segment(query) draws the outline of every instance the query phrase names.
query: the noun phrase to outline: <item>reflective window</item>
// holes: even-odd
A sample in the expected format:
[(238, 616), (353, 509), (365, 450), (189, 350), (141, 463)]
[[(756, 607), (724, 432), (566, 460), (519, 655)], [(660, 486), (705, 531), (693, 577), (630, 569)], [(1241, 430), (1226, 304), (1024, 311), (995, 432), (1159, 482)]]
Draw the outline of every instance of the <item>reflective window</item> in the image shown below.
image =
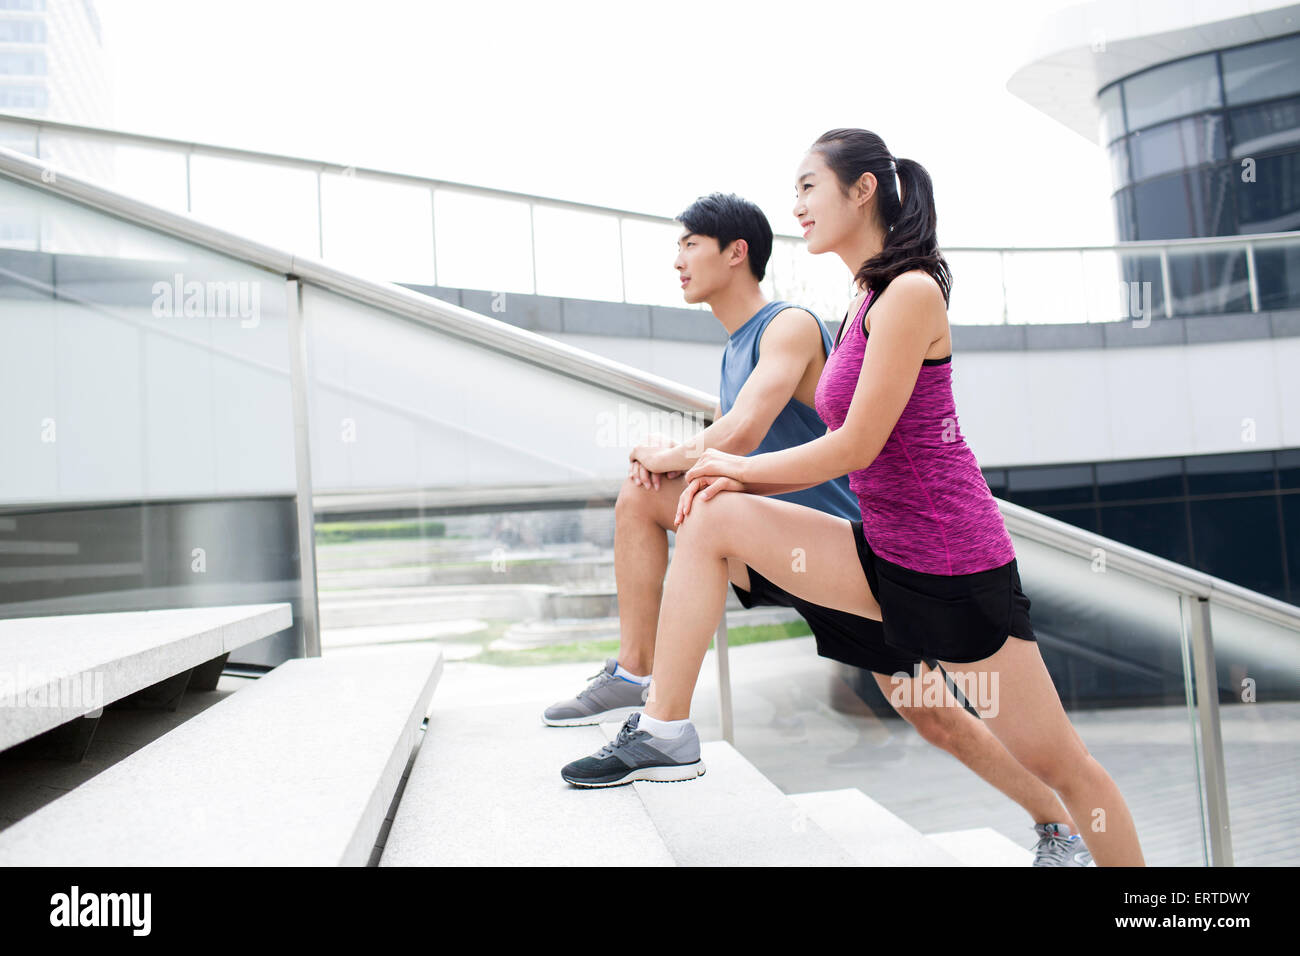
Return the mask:
[(1139, 181), (1177, 170), (1192, 168), (1224, 159), (1226, 154), (1223, 120), (1221, 114), (1209, 114), (1176, 121), (1135, 133), (1128, 138), (1132, 159), (1133, 181)]
[(1101, 135), (1103, 144), (1110, 143), (1123, 134), (1124, 130), (1120, 84), (1116, 83), (1100, 94), (1098, 100), (1101, 117)]
[(1228, 123), (1234, 157), (1252, 156), (1289, 147), (1300, 146), (1300, 97), (1291, 99), (1228, 111)]
[(43, 75), (47, 72), (45, 56), (40, 52), (11, 52), (0, 52), (0, 74), (7, 75)]
[(1173, 502), (1155, 502), (1127, 505), (1110, 505), (1101, 507), (1100, 534), (1137, 548), (1185, 565), (1191, 564), (1186, 506), (1183, 500)]
[[(1300, 489), (1300, 449), (1288, 449), (1275, 452), (1279, 481), (1279, 487), (1283, 489)], [(1300, 570), (1300, 565), (1296, 565), (1296, 569)]]
[(1107, 150), (1111, 168), (1112, 181), (1117, 188), (1127, 185), (1130, 181), (1128, 170), (1128, 140), (1121, 140), (1112, 144)]
[(1283, 517), (1283, 529), (1289, 574), (1289, 592), (1286, 598), (1291, 604), (1300, 601), (1300, 495), (1288, 495), (1281, 498)]
[(1184, 492), (1182, 474), (1184, 461), (1180, 458), (1139, 461), (1102, 462), (1096, 465), (1099, 496), (1100, 501), (1111, 501), (1182, 496)]
[(0, 21), (0, 42), (31, 43), (44, 43), (46, 39), (45, 23), (41, 20)]
[(1253, 178), (1244, 179), (1244, 171), (1234, 164), (1233, 170), (1237, 173), (1234, 184), (1238, 209), (1238, 231), (1244, 233), (1267, 233), (1300, 230), (1300, 151), (1257, 158), (1253, 163)]
[(1267, 595), (1284, 600), (1285, 586), (1282, 574), (1282, 544), (1275, 495), (1245, 496), (1192, 501), (1188, 504), (1192, 525), (1196, 568)]
[(1260, 491), (1271, 491), (1274, 487), (1272, 452), (1256, 452), (1252, 453), (1198, 456), (1187, 460), (1188, 487), (1190, 494), (1195, 495)]
[(1226, 235), (1235, 234), (1235, 219), (1232, 208), (1232, 167), (1220, 167), (1188, 173), (1164, 176), (1132, 187), (1136, 214), (1138, 239), (1169, 239)]
[(1232, 104), (1276, 97), (1300, 92), (1300, 35), (1269, 41), (1222, 53), (1224, 91), (1228, 103)]
[(1124, 93), (1129, 130), (1136, 130), (1179, 116), (1216, 108), (1221, 105), (1219, 81), (1214, 55), (1209, 54), (1165, 65), (1130, 78), (1124, 82)]
[(1034, 467), (1011, 470), (1008, 476), (1007, 499), (1029, 507), (1046, 506), (1091, 502), (1093, 498), (1092, 465), (1068, 465), (1064, 466)]

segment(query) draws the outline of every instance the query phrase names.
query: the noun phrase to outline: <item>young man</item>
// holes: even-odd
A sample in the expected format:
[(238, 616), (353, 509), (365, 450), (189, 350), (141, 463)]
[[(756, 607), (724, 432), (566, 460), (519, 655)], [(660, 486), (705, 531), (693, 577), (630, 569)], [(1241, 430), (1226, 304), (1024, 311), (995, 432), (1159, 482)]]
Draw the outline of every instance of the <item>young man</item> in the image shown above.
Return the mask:
[[(814, 406), (815, 390), (833, 340), (820, 320), (810, 312), (783, 302), (767, 302), (760, 288), (773, 243), (771, 227), (761, 209), (737, 196), (716, 193), (698, 200), (677, 218), (684, 228), (675, 262), (686, 303), (706, 302), (729, 336), (722, 361), (720, 397), (713, 424), (683, 445), (664, 443), (639, 446), (631, 451), (629, 474), (616, 501), (615, 564), (621, 635), (619, 655), (576, 697), (548, 707), (542, 717), (549, 726), (575, 726), (622, 720), (643, 708), (649, 688), (663, 582), (668, 566), (668, 538), (684, 483), (682, 475), (706, 447), (744, 456), (804, 444), (826, 432)], [(1073, 822), (1053, 791), (1022, 767), (973, 713), (963, 708), (945, 688), (946, 706), (923, 706), (923, 679), (937, 663), (902, 657), (886, 648), (881, 622), (805, 602), (772, 584), (742, 562), (728, 558), (730, 581), (744, 607), (764, 604), (795, 607), (809, 623), (820, 655), (870, 671), (887, 700), (907, 702), (895, 708), (925, 739), (952, 754), (1028, 811), (1039, 836), (1034, 865), (1084, 866), (1091, 862), (1081, 840), (1071, 834)], [(703, 773), (698, 736), (687, 720), (676, 726), (640, 714), (634, 732), (591, 756), (565, 766), (563, 779), (580, 787), (618, 786), (640, 779), (682, 779)], [(860, 519), (860, 505), (844, 476), (818, 486), (776, 496), (852, 520)]]

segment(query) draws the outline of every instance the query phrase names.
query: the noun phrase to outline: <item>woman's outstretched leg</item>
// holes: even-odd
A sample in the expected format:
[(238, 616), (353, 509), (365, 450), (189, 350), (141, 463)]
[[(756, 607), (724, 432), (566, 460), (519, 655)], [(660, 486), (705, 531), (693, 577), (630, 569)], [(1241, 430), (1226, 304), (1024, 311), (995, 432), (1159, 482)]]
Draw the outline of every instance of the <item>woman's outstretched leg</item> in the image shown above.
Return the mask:
[(1000, 650), (990, 657), (976, 663), (942, 663), (960, 686), (977, 687), (983, 690), (978, 706), (988, 727), (1021, 764), (1059, 794), (1098, 866), (1145, 866), (1134, 822), (1117, 785), (1090, 753), (1068, 719), (1035, 642), (1010, 637)]
[(813, 603), (880, 620), (880, 610), (866, 582), (849, 520), (788, 502), (747, 493), (725, 492), (706, 500), (695, 497), (689, 515), (677, 529), (674, 555), (665, 581), (658, 622), (652, 683), (644, 714), (661, 721), (687, 719), (702, 660), (726, 604), (729, 556), (741, 560), (778, 586)]

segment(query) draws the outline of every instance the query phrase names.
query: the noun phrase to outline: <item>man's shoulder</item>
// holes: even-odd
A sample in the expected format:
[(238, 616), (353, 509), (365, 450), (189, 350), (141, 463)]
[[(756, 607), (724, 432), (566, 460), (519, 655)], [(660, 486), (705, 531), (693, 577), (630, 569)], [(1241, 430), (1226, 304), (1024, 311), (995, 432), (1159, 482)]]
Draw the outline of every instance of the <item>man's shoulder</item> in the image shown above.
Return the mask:
[(773, 316), (762, 333), (760, 341), (760, 349), (769, 342), (776, 342), (784, 349), (798, 349), (821, 352), (824, 343), (822, 335), (824, 327), (818, 317), (806, 309), (790, 303), (771, 303), (779, 306), (779, 310)]

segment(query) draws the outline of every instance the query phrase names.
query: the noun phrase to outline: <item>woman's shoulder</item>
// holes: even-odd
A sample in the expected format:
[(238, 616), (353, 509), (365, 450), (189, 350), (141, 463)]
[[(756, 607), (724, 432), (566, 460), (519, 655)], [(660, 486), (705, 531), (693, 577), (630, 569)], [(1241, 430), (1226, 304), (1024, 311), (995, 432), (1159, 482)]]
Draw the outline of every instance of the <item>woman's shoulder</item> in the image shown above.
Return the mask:
[(946, 308), (946, 303), (941, 286), (932, 274), (923, 269), (917, 268), (901, 273), (890, 280), (881, 297), (892, 292), (891, 299), (907, 299), (912, 302), (927, 304), (939, 303)]

